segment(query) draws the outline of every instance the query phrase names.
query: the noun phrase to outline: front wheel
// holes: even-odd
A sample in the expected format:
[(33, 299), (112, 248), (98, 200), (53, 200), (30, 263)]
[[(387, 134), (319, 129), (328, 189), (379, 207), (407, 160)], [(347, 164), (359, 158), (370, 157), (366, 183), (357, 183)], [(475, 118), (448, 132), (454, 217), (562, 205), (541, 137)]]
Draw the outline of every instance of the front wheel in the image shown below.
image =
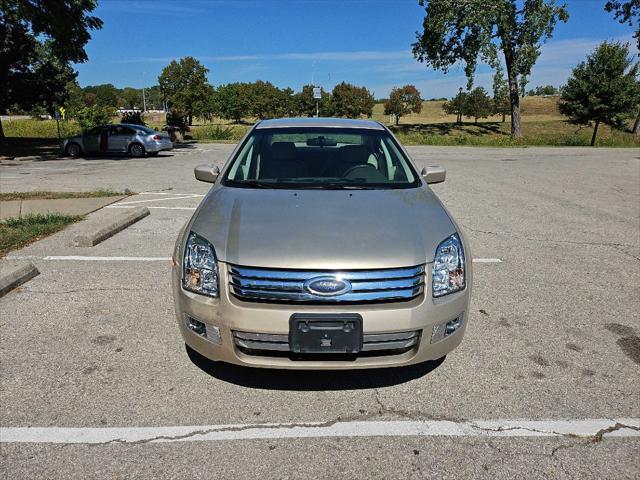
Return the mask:
[(129, 147), (129, 151), (130, 155), (136, 158), (140, 158), (144, 156), (145, 154), (145, 150), (144, 146), (138, 143), (134, 143)]
[(82, 151), (81, 146), (76, 143), (69, 143), (66, 147), (65, 151), (68, 156), (73, 157), (77, 157), (81, 155)]

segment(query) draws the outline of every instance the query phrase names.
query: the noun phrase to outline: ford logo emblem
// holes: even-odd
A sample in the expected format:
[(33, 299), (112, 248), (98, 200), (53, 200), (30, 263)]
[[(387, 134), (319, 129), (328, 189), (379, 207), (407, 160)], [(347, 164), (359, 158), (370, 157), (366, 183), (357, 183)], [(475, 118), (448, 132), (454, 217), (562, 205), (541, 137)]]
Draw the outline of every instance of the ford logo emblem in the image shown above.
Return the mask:
[(315, 277), (305, 281), (304, 288), (313, 295), (322, 296), (335, 296), (344, 294), (351, 291), (352, 287), (350, 282), (346, 280), (340, 279), (334, 276), (324, 276), (320, 277)]

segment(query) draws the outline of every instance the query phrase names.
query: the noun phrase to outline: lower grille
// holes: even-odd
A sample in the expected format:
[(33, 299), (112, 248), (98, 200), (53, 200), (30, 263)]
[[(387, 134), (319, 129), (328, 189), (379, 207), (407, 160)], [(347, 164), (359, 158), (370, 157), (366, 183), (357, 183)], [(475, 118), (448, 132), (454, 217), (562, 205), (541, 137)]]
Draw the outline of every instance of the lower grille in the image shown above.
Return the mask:
[[(378, 354), (385, 355), (401, 354), (418, 345), (420, 338), (420, 330), (413, 331), (378, 334), (364, 334), (362, 352), (366, 355)], [(234, 344), (244, 353), (252, 355), (279, 355), (291, 353), (288, 341), (288, 335), (284, 334), (270, 334), (233, 331)]]
[[(249, 301), (256, 301), (290, 303), (363, 303), (407, 301), (421, 294), (424, 289), (424, 266), (374, 270), (317, 271), (288, 270), (246, 267), (229, 265), (229, 288), (231, 293), (238, 298)], [(313, 289), (313, 284), (328, 281), (344, 287), (334, 292), (319, 292)]]

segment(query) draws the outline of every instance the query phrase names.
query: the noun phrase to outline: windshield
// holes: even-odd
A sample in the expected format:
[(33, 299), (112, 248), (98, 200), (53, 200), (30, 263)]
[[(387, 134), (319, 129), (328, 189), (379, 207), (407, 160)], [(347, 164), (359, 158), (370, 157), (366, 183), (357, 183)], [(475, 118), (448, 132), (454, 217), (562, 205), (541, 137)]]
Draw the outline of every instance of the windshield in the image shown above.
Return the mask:
[(133, 125), (132, 127), (138, 130), (140, 130), (148, 134), (151, 134), (155, 132), (154, 130), (145, 126), (137, 125)]
[(227, 186), (254, 188), (406, 188), (420, 186), (416, 173), (392, 137), (384, 130), (341, 128), (301, 128), (255, 129), (242, 146), (232, 163), (223, 182)]

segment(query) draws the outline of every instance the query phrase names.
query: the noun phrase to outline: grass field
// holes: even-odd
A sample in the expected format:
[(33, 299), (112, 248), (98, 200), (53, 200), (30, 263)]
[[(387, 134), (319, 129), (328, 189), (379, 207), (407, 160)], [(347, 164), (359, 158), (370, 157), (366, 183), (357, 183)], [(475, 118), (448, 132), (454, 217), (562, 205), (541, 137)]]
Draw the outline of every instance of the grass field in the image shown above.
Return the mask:
[(81, 198), (93, 198), (117, 196), (126, 195), (127, 193), (116, 192), (111, 190), (100, 189), (98, 190), (83, 192), (59, 192), (43, 191), (21, 192), (16, 192), (0, 193), (0, 201), (24, 200), (43, 199), (58, 199)]
[[(401, 141), (409, 145), (459, 145), (482, 146), (589, 146), (592, 128), (572, 125), (558, 112), (557, 97), (523, 97), (521, 103), (523, 138), (518, 140), (511, 139), (509, 118), (502, 122), (502, 116), (494, 116), (481, 120), (475, 125), (472, 119), (464, 119), (462, 124), (455, 124), (455, 115), (446, 115), (442, 109), (442, 101), (424, 101), (421, 113), (402, 117), (398, 126), (391, 125), (391, 119), (383, 113), (383, 104), (375, 104), (372, 118), (391, 126)], [(59, 151), (55, 121), (25, 119), (2, 122), (8, 141), (0, 145), (0, 156), (11, 156), (55, 153)], [(202, 142), (215, 142), (234, 143), (241, 139), (254, 120), (250, 119), (246, 124), (238, 125), (218, 119), (210, 121), (196, 121), (191, 128), (187, 138)], [(616, 131), (602, 125), (598, 133), (597, 146), (618, 147), (640, 147), (640, 137), (627, 132)], [(74, 122), (61, 122), (62, 135), (76, 134), (80, 127)], [(148, 120), (149, 126), (158, 129), (162, 128), (163, 118), (157, 115)]]
[(9, 251), (14, 250), (61, 230), (68, 225), (81, 219), (83, 217), (55, 214), (37, 214), (33, 215), (28, 215), (18, 218), (10, 218), (0, 221), (0, 257), (5, 256)]

